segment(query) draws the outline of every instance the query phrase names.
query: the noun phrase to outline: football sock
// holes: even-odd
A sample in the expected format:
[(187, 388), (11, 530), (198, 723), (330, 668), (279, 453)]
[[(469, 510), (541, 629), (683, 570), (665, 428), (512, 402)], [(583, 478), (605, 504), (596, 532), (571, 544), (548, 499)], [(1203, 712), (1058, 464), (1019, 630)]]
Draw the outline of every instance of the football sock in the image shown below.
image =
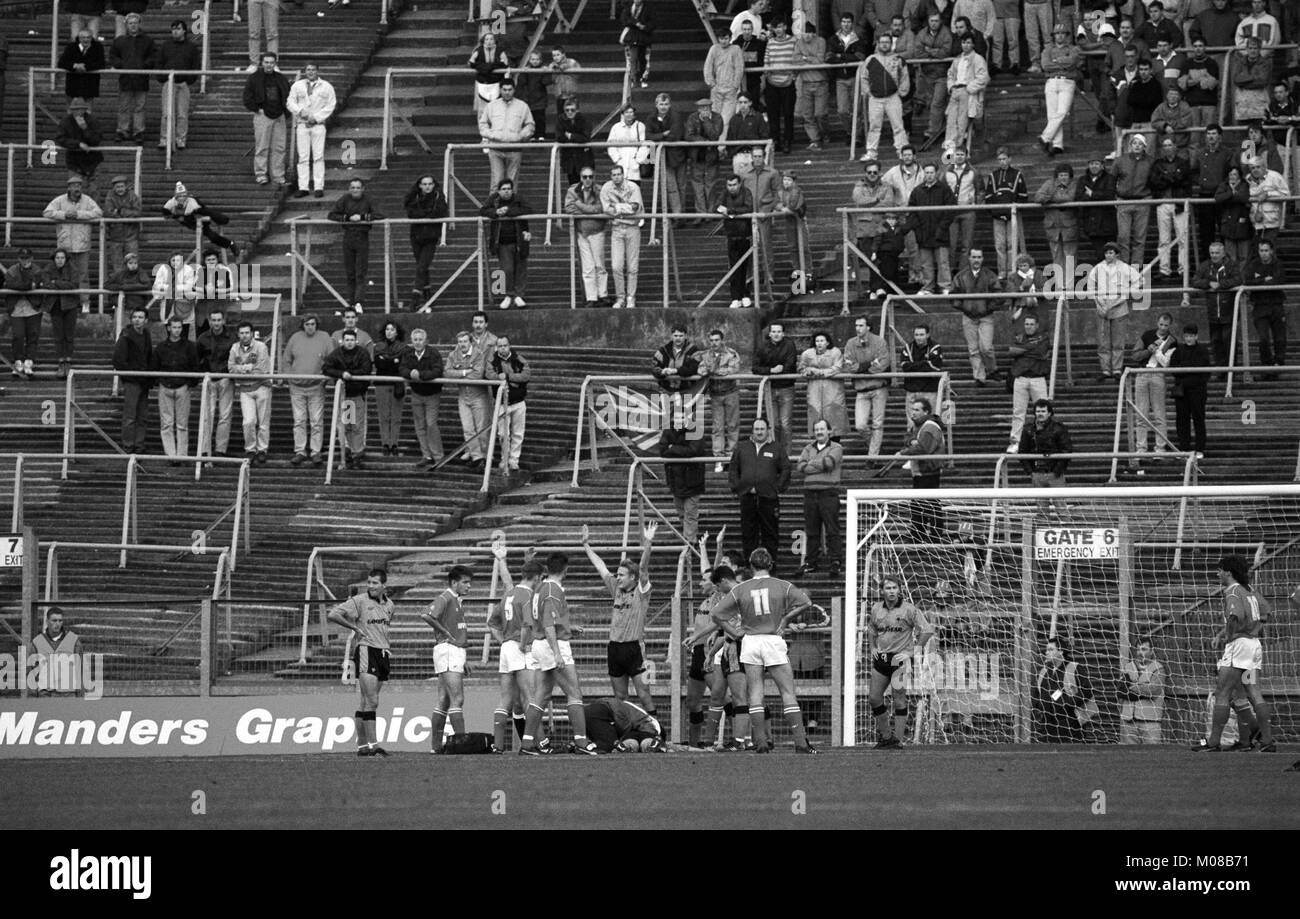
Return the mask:
[(704, 712), (700, 711), (691, 711), (688, 717), (688, 743), (692, 746), (698, 746), (701, 741), (701, 736), (702, 726), (704, 722)]
[(588, 741), (586, 730), (584, 703), (571, 701), (567, 703), (570, 724), (574, 733), (574, 741), (580, 745), (585, 745)]
[(766, 745), (767, 740), (764, 713), (764, 709), (762, 705), (749, 707), (749, 714), (751, 733), (753, 742), (756, 747), (762, 747)]
[(1248, 743), (1258, 727), (1257, 717), (1255, 712), (1247, 700), (1243, 699), (1238, 702), (1233, 702), (1232, 707), (1237, 719), (1239, 738), (1240, 742), (1244, 745)]
[(1220, 703), (1216, 701), (1213, 708), (1213, 717), (1210, 735), (1207, 742), (1209, 746), (1216, 746), (1220, 744), (1222, 732), (1227, 720), (1230, 708), (1228, 704), (1224, 703)]
[(796, 747), (808, 747), (808, 742), (800, 708), (795, 705), (784, 708), (784, 713), (787, 722), (791, 729)]
[(443, 748), (444, 734), (444, 730), (447, 719), (447, 712), (438, 709), (434, 709), (431, 717), (432, 725), (431, 743), (433, 750), (439, 751)]
[(358, 747), (364, 747), (368, 745), (365, 727), (366, 719), (366, 712), (357, 710), (354, 714), (354, 723), (356, 739), (356, 743)]
[(373, 746), (377, 745), (376, 730), (376, 713), (373, 711), (357, 712), (360, 719), (367, 746)]
[(1264, 745), (1268, 745), (1274, 742), (1271, 729), (1271, 712), (1269, 703), (1261, 701), (1254, 706), (1260, 736), (1260, 740)]
[(733, 738), (743, 741), (751, 739), (751, 730), (750, 717), (747, 711), (742, 708), (737, 708), (732, 720)]
[(525, 727), (521, 739), (524, 746), (529, 747), (536, 746), (540, 733), (543, 711), (539, 706), (529, 702), (526, 710)]
[(450, 708), (447, 713), (452, 726), (454, 735), (465, 735), (465, 727), (463, 709), (458, 708)]
[(510, 717), (509, 712), (503, 709), (498, 709), (494, 711), (494, 744), (497, 750), (504, 751), (506, 739), (507, 727)]
[(710, 745), (716, 742), (719, 728), (724, 709), (720, 707), (713, 707), (711, 706), (705, 714), (705, 719), (701, 738), (700, 739), (703, 744)]
[(904, 706), (903, 708), (894, 710), (893, 726), (894, 736), (900, 741), (905, 740), (908, 715), (908, 709)]
[(522, 740), (526, 727), (526, 719), (523, 713), (513, 712), (510, 717), (513, 724), (516, 735), (518, 739)]
[(875, 719), (877, 739), (879, 741), (887, 739), (890, 735), (890, 720), (887, 707), (883, 704), (878, 706), (873, 706), (872, 713)]

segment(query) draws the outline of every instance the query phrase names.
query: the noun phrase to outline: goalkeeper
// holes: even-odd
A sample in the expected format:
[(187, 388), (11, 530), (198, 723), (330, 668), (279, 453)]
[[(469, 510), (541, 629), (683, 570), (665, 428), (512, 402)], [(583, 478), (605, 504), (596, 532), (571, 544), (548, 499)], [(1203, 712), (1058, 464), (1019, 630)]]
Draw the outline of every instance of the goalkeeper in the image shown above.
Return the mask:
[(610, 753), (622, 744), (626, 750), (631, 748), (625, 743), (629, 741), (638, 746), (645, 740), (662, 740), (662, 730), (658, 721), (639, 705), (626, 700), (602, 699), (584, 704), (588, 738), (595, 744), (599, 753)]
[[(885, 577), (882, 582), (882, 599), (873, 605), (867, 627), (868, 651), (871, 661), (869, 696), (877, 731), (876, 749), (901, 748), (908, 717), (906, 685), (915, 646), (924, 649), (934, 637), (934, 632), (925, 615), (903, 596), (901, 581), (898, 577)], [(889, 712), (883, 700), (887, 687), (892, 697), (893, 709), (892, 731)]]

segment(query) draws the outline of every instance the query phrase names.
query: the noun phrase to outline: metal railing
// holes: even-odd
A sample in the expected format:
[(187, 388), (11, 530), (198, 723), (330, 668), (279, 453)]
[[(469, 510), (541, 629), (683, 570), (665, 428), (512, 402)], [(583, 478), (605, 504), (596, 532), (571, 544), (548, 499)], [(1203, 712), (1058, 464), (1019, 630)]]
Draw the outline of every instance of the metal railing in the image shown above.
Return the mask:
[[(191, 10), (190, 15), (190, 33), (201, 37), (201, 68), (206, 71), (210, 69), (210, 48), (211, 0), (204, 0), (202, 10)], [(52, 0), (52, 4), (49, 70), (58, 71), (57, 63), (60, 53), (59, 0)], [(237, 21), (239, 0), (234, 0), (236, 21)], [(205, 77), (200, 86), (200, 92), (206, 92)], [(107, 69), (98, 73), (121, 73)], [(69, 34), (69, 41), (74, 41), (77, 36)], [(54, 88), (54, 82), (51, 78), (51, 92)]]
[[(15, 219), (14, 208), (15, 178), (15, 152), (21, 150), (28, 151), (28, 169), (32, 168), (31, 153), (41, 150), (43, 163), (47, 153), (63, 151), (66, 159), (67, 149), (60, 147), (51, 140), (42, 145), (33, 146), (26, 144), (7, 143), (2, 145), (6, 150), (6, 179), (5, 238), (4, 245), (11, 245), (11, 221)], [(142, 161), (143, 149), (138, 146), (99, 146), (92, 149), (101, 153), (128, 153), (134, 161), (133, 172), (133, 185), (136, 195), (142, 197)]]

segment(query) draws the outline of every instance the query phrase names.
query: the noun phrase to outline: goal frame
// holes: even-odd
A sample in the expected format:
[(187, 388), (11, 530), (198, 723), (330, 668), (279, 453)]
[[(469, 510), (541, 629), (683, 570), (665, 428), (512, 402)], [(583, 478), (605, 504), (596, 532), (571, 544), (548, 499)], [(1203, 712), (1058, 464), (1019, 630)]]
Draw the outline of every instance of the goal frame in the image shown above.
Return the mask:
[(1199, 498), (1224, 499), (1242, 497), (1300, 499), (1300, 483), (1276, 483), (1270, 484), (1171, 486), (1091, 486), (1038, 488), (1021, 486), (1008, 488), (980, 487), (926, 489), (894, 488), (883, 489), (855, 488), (846, 490), (845, 571), (841, 652), (843, 681), (840, 687), (839, 735), (841, 746), (856, 746), (857, 711), (856, 660), (861, 587), (858, 576), (859, 553), (879, 524), (861, 515), (863, 502), (889, 502), (900, 504), (917, 500), (962, 501), (973, 500), (991, 503), (1004, 500), (1039, 501), (1046, 499), (1079, 500), (1093, 499), (1136, 500)]

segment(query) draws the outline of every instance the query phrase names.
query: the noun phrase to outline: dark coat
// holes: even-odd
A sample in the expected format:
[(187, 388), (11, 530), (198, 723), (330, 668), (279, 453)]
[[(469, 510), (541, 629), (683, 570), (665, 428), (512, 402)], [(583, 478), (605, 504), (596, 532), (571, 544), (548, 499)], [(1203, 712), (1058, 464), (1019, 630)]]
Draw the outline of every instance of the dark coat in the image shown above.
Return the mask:
[(729, 468), (729, 482), (732, 492), (738, 496), (748, 493), (752, 488), (760, 497), (775, 498), (787, 488), (791, 474), (789, 460), (779, 442), (773, 440), (758, 446), (749, 438), (737, 445), (731, 457)]
[[(646, 123), (646, 140), (658, 142), (677, 142), (685, 140), (685, 116), (670, 109), (666, 116), (660, 117), (657, 110)], [(663, 160), (667, 168), (675, 168), (685, 163), (687, 158), (687, 148), (670, 147), (663, 150)]]
[[(157, 45), (151, 37), (142, 31), (134, 36), (124, 34), (116, 37), (111, 44), (108, 59), (109, 64), (112, 68), (122, 70), (151, 70), (155, 68), (157, 59)], [(147, 92), (150, 78), (146, 75), (127, 75), (119, 76), (119, 90), (123, 92)]]
[[(482, 216), (491, 218), (488, 242), (489, 252), (494, 256), (498, 255), (501, 243), (502, 225), (507, 222), (513, 224), (516, 242), (516, 254), (523, 259), (527, 259), (530, 251), (530, 242), (522, 235), (530, 230), (528, 222), (520, 217), (530, 210), (517, 196), (504, 203), (497, 192), (493, 192), (489, 197), (486, 204), (479, 210)], [(503, 217), (496, 214), (497, 209), (503, 206), (507, 208), (507, 214)]]
[[(345, 372), (355, 377), (372, 375), (374, 370), (373, 361), (367, 348), (358, 345), (350, 351), (341, 346), (324, 359), (321, 373), (333, 379), (342, 379)], [(344, 382), (345, 396), (352, 397), (364, 395), (371, 385), (368, 381), (352, 379)]]
[[(167, 71), (176, 70), (202, 70), (201, 48), (190, 39), (187, 32), (186, 38), (178, 43), (170, 37), (157, 45), (157, 66), (159, 70)], [(198, 75), (178, 75), (174, 78), (176, 83), (183, 83), (192, 85), (198, 81)], [(157, 77), (158, 83), (166, 83), (168, 74), (162, 73)]]
[[(106, 68), (106, 61), (103, 47), (98, 41), (92, 41), (84, 53), (75, 40), (65, 46), (58, 60), (58, 67), (69, 72), (65, 81), (65, 94), (69, 97), (92, 99), (100, 95), (100, 76), (98, 72)], [(86, 72), (74, 72), (72, 68), (77, 64), (83, 64)]]
[[(411, 219), (433, 219), (446, 218), (449, 212), (446, 198), (436, 181), (433, 192), (428, 195), (421, 193), (418, 180), (408, 193), (403, 202), (407, 217)], [(410, 229), (410, 238), (414, 245), (429, 243), (437, 244), (441, 239), (442, 225), (432, 224), (411, 224)]]
[[(1079, 229), (1091, 239), (1113, 240), (1118, 236), (1117, 213), (1114, 207), (1088, 207), (1079, 209)], [(1086, 173), (1077, 181), (1075, 197), (1076, 201), (1112, 201), (1116, 199), (1115, 181), (1112, 175), (1104, 170), (1096, 177)]]
[(1021, 435), (1019, 450), (1020, 454), (1051, 454), (1051, 459), (1026, 458), (1022, 462), (1026, 472), (1049, 472), (1054, 475), (1064, 476), (1070, 461), (1062, 456), (1073, 452), (1071, 441), (1068, 430), (1064, 424), (1051, 417), (1045, 426), (1039, 428), (1036, 421), (1027, 421)]
[[(702, 495), (705, 491), (706, 472), (704, 463), (670, 463), (664, 465), (666, 484), (671, 494), (676, 498), (687, 498)], [(665, 458), (698, 458), (706, 455), (707, 438), (701, 436), (692, 438), (685, 428), (668, 428), (661, 431), (659, 443), (659, 454)]]
[[(950, 227), (955, 214), (951, 211), (915, 211), (907, 215), (907, 228), (915, 233), (917, 246), (921, 248), (936, 248), (950, 246)], [(957, 201), (953, 192), (945, 181), (937, 180), (933, 186), (919, 185), (912, 192), (908, 203), (910, 208), (942, 206), (956, 207)]]
[[(684, 379), (697, 377), (699, 370), (699, 349), (688, 341), (684, 346), (680, 363), (675, 363), (671, 340), (659, 348), (652, 357), (652, 375), (664, 390), (677, 391), (690, 388), (698, 384), (694, 381), (684, 383)], [(677, 374), (665, 374), (665, 370), (671, 367), (676, 367)]]
[[(259, 69), (250, 75), (243, 91), (243, 104), (246, 110), (256, 113), (261, 112), (266, 118), (277, 119), (285, 115), (287, 101), (290, 91), (290, 86), (286, 77), (278, 71), (268, 74)], [(274, 86), (279, 98), (268, 99), (268, 88)]]
[(165, 340), (154, 347), (150, 359), (150, 369), (162, 374), (157, 382), (161, 385), (169, 387), (176, 387), (195, 384), (199, 381), (183, 377), (167, 377), (166, 373), (199, 373), (201, 368), (195, 343), (183, 338), (175, 342)]
[(623, 29), (620, 35), (620, 42), (625, 45), (649, 45), (655, 28), (649, 2), (643, 3), (639, 12), (633, 13), (633, 3), (627, 2), (620, 13), (619, 22)]
[(1235, 191), (1225, 182), (1220, 185), (1213, 196), (1219, 211), (1219, 233), (1224, 240), (1248, 240), (1253, 238), (1254, 232), (1250, 217), (1249, 184), (1243, 179), (1238, 185)]

